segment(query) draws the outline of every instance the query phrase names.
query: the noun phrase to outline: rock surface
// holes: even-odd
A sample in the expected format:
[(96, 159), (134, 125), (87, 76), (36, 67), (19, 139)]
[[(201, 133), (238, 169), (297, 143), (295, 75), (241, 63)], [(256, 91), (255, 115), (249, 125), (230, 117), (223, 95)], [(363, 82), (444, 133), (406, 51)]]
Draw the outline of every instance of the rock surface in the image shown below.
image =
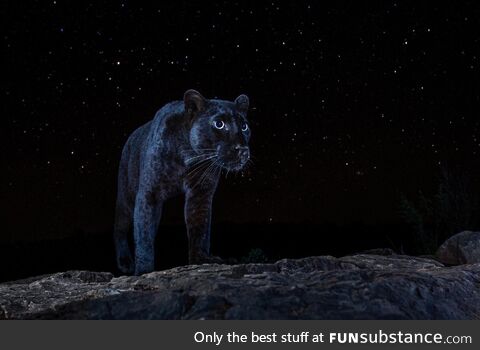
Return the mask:
[(212, 265), (195, 265), (154, 272), (140, 276), (124, 276), (115, 278), (112, 274), (103, 272), (71, 271), (0, 284), (0, 319), (478, 319), (480, 315), (480, 264), (446, 267), (434, 260), (398, 255), (383, 256), (362, 254), (338, 258), (323, 256), (295, 260), (285, 259), (272, 264)]
[(439, 260), (448, 265), (455, 265), (480, 263), (480, 232), (464, 231), (451, 237), (441, 245), (436, 254)]

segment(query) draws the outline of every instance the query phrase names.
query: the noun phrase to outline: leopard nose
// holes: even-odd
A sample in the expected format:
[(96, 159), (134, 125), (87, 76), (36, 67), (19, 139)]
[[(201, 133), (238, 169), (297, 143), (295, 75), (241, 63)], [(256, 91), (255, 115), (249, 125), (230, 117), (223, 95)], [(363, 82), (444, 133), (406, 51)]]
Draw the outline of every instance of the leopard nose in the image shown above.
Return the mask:
[(235, 148), (235, 150), (238, 154), (239, 158), (243, 160), (244, 161), (248, 160), (250, 156), (249, 152), (249, 148), (248, 146), (244, 146), (236, 145)]

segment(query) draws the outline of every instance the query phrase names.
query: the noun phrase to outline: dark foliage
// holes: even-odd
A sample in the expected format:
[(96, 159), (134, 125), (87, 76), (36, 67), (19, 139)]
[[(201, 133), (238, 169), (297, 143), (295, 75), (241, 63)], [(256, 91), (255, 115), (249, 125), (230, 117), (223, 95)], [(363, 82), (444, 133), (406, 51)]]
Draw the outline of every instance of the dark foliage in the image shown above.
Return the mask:
[(415, 253), (424, 254), (430, 254), (434, 253), (440, 244), (452, 235), (464, 230), (474, 229), (478, 227), (479, 221), (479, 198), (472, 185), (472, 181), (468, 173), (452, 170), (447, 167), (442, 167), (436, 191), (429, 196), (425, 195), (422, 191), (419, 191), (418, 196), (415, 200), (410, 200), (404, 195), (401, 196), (400, 203), (400, 215), (405, 222), (410, 226), (414, 239), (417, 243)]

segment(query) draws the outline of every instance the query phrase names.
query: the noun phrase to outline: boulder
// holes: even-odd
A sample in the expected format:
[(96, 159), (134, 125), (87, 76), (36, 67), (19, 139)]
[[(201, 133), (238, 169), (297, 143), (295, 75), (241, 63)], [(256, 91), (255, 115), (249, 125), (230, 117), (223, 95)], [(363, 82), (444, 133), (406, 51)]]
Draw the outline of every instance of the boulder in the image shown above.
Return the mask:
[(327, 256), (311, 257), (300, 259), (284, 259), (275, 263), (226, 265), (211, 264), (185, 266), (138, 276), (124, 276), (116, 277), (107, 272), (69, 271), (0, 284), (0, 319), (475, 319), (480, 315), (480, 264), (446, 267), (435, 260), (399, 255), (365, 255), (361, 254), (338, 258)]
[(464, 231), (447, 239), (439, 248), (436, 253), (438, 260), (448, 265), (456, 265), (480, 263), (480, 232)]

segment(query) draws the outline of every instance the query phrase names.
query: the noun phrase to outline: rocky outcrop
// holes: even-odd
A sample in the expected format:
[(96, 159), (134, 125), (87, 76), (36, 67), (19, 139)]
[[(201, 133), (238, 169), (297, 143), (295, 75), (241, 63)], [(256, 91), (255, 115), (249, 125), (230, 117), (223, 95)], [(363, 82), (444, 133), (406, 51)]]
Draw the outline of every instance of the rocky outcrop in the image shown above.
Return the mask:
[(454, 265), (480, 263), (480, 232), (464, 231), (451, 237), (440, 246), (436, 254), (438, 259), (445, 264)]
[(323, 256), (295, 260), (285, 259), (271, 264), (211, 265), (193, 265), (136, 276), (114, 277), (111, 273), (80, 271), (63, 272), (19, 281), (0, 284), (0, 318), (7, 319), (472, 319), (480, 317), (480, 264), (446, 267), (434, 260), (398, 255), (383, 256), (362, 254), (338, 258)]

